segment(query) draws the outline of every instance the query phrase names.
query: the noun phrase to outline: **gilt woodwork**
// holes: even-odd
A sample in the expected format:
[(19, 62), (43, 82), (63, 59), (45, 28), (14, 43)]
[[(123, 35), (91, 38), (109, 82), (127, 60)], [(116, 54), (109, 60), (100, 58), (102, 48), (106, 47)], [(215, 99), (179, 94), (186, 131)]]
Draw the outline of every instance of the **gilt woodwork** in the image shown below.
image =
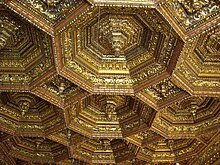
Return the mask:
[(107, 164), (130, 165), (151, 165), (156, 164), (167, 165), (177, 163), (181, 165), (218, 165), (220, 161), (220, 29), (220, 4), (218, 0), (82, 0), (0, 0), (0, 164), (7, 165), (28, 165), (51, 164), (64, 165)]

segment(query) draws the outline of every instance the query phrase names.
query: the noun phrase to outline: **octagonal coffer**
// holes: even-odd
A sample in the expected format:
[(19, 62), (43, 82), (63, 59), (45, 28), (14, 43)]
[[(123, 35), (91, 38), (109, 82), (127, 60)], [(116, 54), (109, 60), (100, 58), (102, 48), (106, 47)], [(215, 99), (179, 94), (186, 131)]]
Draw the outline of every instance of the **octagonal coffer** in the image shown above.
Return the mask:
[(68, 128), (85, 136), (95, 138), (120, 138), (129, 136), (135, 133), (140, 132), (144, 130), (149, 129), (156, 113), (156, 111), (145, 104), (139, 100), (132, 97), (126, 96), (112, 96), (96, 95), (92, 95), (78, 101), (77, 103), (72, 104), (67, 108), (65, 110), (65, 117)]
[(44, 76), (46, 72), (49, 72), (55, 68), (54, 65), (53, 55), (52, 40), (51, 36), (50, 36), (27, 21), (6, 7), (1, 5), (0, 6), (0, 20), (1, 24), (0, 45), (0, 75), (1, 89), (10, 90), (11, 85), (13, 84), (13, 89), (28, 90), (32, 84), (36, 83), (39, 78)]
[(62, 75), (66, 77), (90, 92), (95, 93), (111, 93), (134, 94), (154, 83), (170, 76), (175, 65), (182, 47), (183, 43), (175, 32), (161, 15), (154, 9), (138, 9), (134, 10), (131, 8), (92, 7), (83, 14), (75, 18), (56, 33), (55, 41), (56, 45), (58, 71)]
[(189, 161), (187, 159), (192, 156), (196, 153), (199, 153), (201, 148), (206, 146), (196, 139), (168, 139), (162, 138), (164, 139), (156, 140), (149, 144), (147, 144), (138, 151), (137, 158), (138, 158), (147, 162), (152, 162), (156, 163), (161, 164), (169, 162), (173, 162), (174, 163), (179, 162), (182, 164), (187, 163)]
[(71, 155), (71, 156), (75, 158), (79, 157), (84, 161), (89, 163), (90, 164), (117, 164), (126, 160), (130, 160), (135, 158), (135, 153), (138, 149), (138, 147), (128, 143), (125, 141), (121, 139), (95, 139), (91, 139), (84, 142), (79, 145), (70, 147)]
[(16, 159), (19, 159), (23, 161), (38, 163), (44, 164), (45, 163), (54, 163), (59, 161), (68, 157), (68, 148), (60, 144), (50, 140), (46, 138), (38, 137), (29, 137), (17, 136), (13, 136), (6, 141), (2, 142), (1, 146), (2, 146), (4, 150), (7, 148), (8, 156), (10, 156)]
[(220, 26), (216, 27), (206, 31), (202, 34), (188, 41), (184, 46), (177, 65), (174, 71), (172, 76), (172, 80), (181, 87), (187, 91), (192, 94), (201, 95), (218, 96), (220, 92), (220, 76), (219, 72), (220, 62)]
[(96, 52), (95, 56), (97, 56), (102, 60), (107, 60), (105, 59), (114, 60), (112, 59), (119, 60), (126, 60), (131, 52), (144, 44), (142, 38), (144, 38), (144, 29), (146, 35), (147, 28), (146, 30), (142, 21), (134, 17), (134, 15), (111, 14), (106, 14), (106, 13), (99, 16), (98, 22), (88, 24), (85, 29), (82, 34), (90, 33), (92, 36), (88, 36), (88, 40), (85, 40), (85, 43), (83, 43), (87, 48), (84, 50), (89, 51)]
[(44, 136), (54, 131), (58, 130), (64, 126), (64, 120), (62, 110), (56, 107), (34, 95), (29, 93), (10, 93), (2, 92), (0, 95), (1, 100), (0, 102), (1, 108), (0, 115), (1, 113), (0, 122), (1, 124), (0, 129), (5, 132), (15, 135), (30, 136)]
[[(154, 130), (161, 135), (168, 138), (194, 138), (198, 136), (218, 130), (219, 126), (219, 121), (220, 103), (218, 97), (207, 97), (191, 96), (178, 102), (174, 103), (157, 113), (152, 125), (152, 130)], [(188, 125), (181, 126), (186, 123)]]

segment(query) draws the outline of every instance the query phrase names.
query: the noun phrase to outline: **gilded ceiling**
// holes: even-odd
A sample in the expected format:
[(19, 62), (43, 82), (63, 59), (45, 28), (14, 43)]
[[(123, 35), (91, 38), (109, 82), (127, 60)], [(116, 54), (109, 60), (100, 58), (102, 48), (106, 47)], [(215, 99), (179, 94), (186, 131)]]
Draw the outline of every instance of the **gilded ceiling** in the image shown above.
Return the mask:
[(0, 165), (33, 165), (45, 164), (70, 165), (103, 164), (134, 165), (167, 165), (171, 164), (190, 165), (220, 165), (220, 4), (218, 0), (65, 0), (0, 0)]

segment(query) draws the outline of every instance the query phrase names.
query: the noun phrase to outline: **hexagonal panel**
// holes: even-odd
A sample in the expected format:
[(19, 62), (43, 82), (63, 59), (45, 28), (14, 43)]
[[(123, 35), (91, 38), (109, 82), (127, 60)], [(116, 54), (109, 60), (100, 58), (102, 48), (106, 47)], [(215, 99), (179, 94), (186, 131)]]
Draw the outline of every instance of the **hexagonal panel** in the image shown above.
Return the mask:
[[(87, 90), (94, 93), (114, 93), (133, 94), (152, 84), (153, 81), (157, 81), (169, 77), (174, 67), (179, 54), (182, 47), (183, 43), (178, 36), (169, 25), (155, 9), (143, 9), (133, 10), (129, 8), (112, 8), (108, 7), (102, 8), (93, 7), (77, 18), (73, 19), (74, 25), (70, 22), (62, 29), (58, 31), (56, 36), (57, 56), (57, 62), (60, 73), (77, 84), (81, 84), (82, 87)], [(171, 64), (168, 59), (173, 59)]]
[(0, 128), (4, 131), (14, 135), (33, 136), (45, 136), (46, 134), (57, 130), (64, 125), (64, 120), (62, 116), (62, 111), (58, 108), (39, 98), (29, 93), (6, 93), (4, 92), (0, 94), (1, 100), (0, 105), (1, 103), (1, 115), (0, 120), (1, 124)]

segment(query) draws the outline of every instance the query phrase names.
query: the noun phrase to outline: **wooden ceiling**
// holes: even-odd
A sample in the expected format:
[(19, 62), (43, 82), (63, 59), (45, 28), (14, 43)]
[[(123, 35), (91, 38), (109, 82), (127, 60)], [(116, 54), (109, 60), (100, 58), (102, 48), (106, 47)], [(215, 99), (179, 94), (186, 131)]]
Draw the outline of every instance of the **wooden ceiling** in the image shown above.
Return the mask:
[(220, 161), (220, 28), (220, 5), (218, 0), (202, 0), (198, 1), (182, 0), (113, 0), (109, 1), (93, 0), (0, 0), (0, 7), (0, 149), (0, 164), (12, 165), (47, 164), (69, 165), (74, 164), (108, 164), (131, 165), (149, 165), (158, 164), (165, 165), (179, 163), (183, 165), (218, 165)]

